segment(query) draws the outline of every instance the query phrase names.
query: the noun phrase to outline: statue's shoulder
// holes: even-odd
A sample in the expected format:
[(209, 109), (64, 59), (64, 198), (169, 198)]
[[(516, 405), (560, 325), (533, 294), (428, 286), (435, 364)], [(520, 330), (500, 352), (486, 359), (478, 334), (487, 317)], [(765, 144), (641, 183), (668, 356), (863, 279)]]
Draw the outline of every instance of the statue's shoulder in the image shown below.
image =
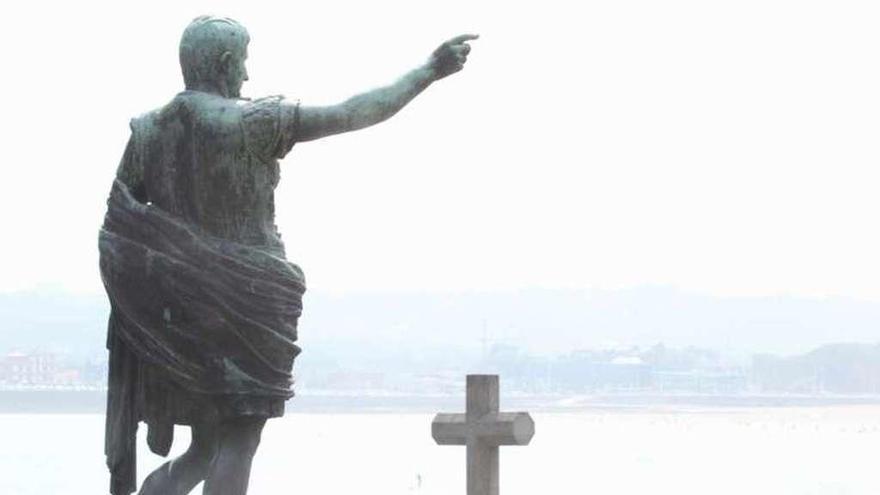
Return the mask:
[(242, 116), (242, 126), (244, 130), (246, 145), (253, 154), (264, 161), (272, 161), (279, 158), (283, 158), (290, 150), (294, 143), (296, 138), (295, 128), (297, 124), (298, 101), (288, 102), (283, 95), (273, 95), (253, 100), (242, 100), (238, 103), (241, 108)]
[(284, 156), (291, 148), (295, 140), (296, 111), (298, 103), (286, 103), (284, 96), (276, 95), (253, 99), (229, 98), (197, 91), (184, 91), (174, 96), (166, 105), (133, 118), (131, 124), (134, 141), (139, 144), (173, 141), (191, 135), (186, 129), (234, 147), (241, 142), (254, 155), (264, 161), (270, 161)]
[(162, 108), (157, 108), (131, 118), (129, 125), (131, 131), (130, 140), (130, 144), (138, 154), (142, 154), (146, 145), (156, 136), (156, 122), (161, 112)]
[(130, 119), (131, 139), (136, 151), (145, 152), (147, 148), (156, 143), (165, 141), (178, 135), (185, 135), (180, 131), (184, 127), (188, 127), (196, 120), (210, 120), (208, 116), (211, 112), (207, 110), (211, 105), (210, 99), (206, 98), (195, 92), (186, 91), (178, 94), (165, 104), (136, 116)]

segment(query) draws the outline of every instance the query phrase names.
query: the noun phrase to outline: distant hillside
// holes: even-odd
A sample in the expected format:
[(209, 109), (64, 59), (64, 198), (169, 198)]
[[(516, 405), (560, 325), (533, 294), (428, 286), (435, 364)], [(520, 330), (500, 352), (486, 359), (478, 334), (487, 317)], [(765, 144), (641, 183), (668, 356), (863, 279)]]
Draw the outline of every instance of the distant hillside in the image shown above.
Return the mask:
[(20, 292), (0, 294), (0, 352), (7, 352), (14, 349), (31, 350), (35, 349), (66, 352), (80, 356), (91, 356), (104, 348), (104, 339), (108, 309), (105, 298), (92, 295), (78, 295), (53, 292)]
[(489, 339), (539, 352), (563, 353), (574, 349), (663, 343), (676, 347), (694, 346), (743, 352), (802, 353), (827, 343), (846, 341), (871, 343), (880, 341), (880, 304), (840, 299), (815, 300), (784, 297), (772, 298), (721, 298), (691, 294), (665, 288), (641, 288), (620, 291), (531, 290), (515, 292), (445, 294), (355, 295), (336, 297), (307, 295), (302, 337), (309, 339), (351, 339), (437, 346), (446, 343), (478, 348), (485, 333)]
[[(307, 292), (300, 328), (301, 343), (314, 358), (329, 354), (338, 359), (454, 352), (457, 348), (478, 351), (484, 343), (512, 345), (534, 353), (566, 353), (574, 349), (661, 343), (671, 346), (695, 346), (744, 352), (801, 353), (831, 342), (855, 342), (874, 343), (880, 341), (880, 304), (842, 299), (756, 298), (722, 298), (690, 294), (666, 288), (643, 288), (617, 291), (529, 290), (510, 292), (370, 294), (327, 295)], [(93, 355), (102, 351), (108, 307), (103, 295), (86, 296), (47, 292), (0, 293), (0, 353), (14, 348), (62, 350), (79, 355)]]
[(829, 392), (839, 394), (880, 394), (880, 344), (855, 344), (850, 343), (825, 345), (806, 354), (784, 358), (764, 355), (755, 356), (753, 364), (753, 373), (755, 382), (762, 390), (774, 392), (803, 393)]

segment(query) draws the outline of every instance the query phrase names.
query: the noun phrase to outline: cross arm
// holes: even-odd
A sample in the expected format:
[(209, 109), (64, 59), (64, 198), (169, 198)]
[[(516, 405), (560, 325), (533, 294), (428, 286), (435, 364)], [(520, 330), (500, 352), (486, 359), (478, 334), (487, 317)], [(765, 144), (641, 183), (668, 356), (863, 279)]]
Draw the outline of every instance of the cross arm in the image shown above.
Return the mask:
[(528, 413), (522, 412), (494, 413), (487, 414), (472, 423), (468, 423), (465, 414), (438, 413), (432, 423), (432, 435), (436, 443), (440, 445), (466, 445), (470, 439), (488, 445), (496, 446), (507, 445), (527, 445), (530, 441), (534, 434), (534, 421)]
[(464, 414), (438, 413), (432, 422), (432, 436), (437, 444), (442, 445), (466, 445), (468, 435), (466, 419)]

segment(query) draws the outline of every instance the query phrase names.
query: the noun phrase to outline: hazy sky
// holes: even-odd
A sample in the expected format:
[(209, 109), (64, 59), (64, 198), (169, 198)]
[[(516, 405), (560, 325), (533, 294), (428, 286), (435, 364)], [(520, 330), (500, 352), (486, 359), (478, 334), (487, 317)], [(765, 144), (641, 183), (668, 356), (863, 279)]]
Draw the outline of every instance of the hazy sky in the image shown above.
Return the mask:
[(332, 103), (393, 79), (424, 61), (439, 42), (462, 32), (480, 33), (465, 71), (432, 87), (391, 121), (365, 131), (296, 146), (282, 163), (282, 181), (277, 190), (277, 220), (291, 260), (303, 266), (312, 289), (333, 292), (356, 290), (470, 290), (529, 287), (620, 287), (660, 283), (717, 294), (841, 295), (880, 301), (878, 166), (880, 162), (880, 5), (876, 1), (698, 0), (649, 0), (505, 2), (320, 1), (238, 2), (30, 2), (4, 7), (3, 150), (0, 220), (6, 231), (0, 252), (0, 291), (46, 286), (99, 292), (96, 239), (109, 187), (128, 135), (128, 119), (169, 100), (182, 86), (177, 59), (179, 34), (193, 16), (208, 12), (235, 17), (248, 27), (252, 38), (245, 96), (284, 94), (311, 104)]

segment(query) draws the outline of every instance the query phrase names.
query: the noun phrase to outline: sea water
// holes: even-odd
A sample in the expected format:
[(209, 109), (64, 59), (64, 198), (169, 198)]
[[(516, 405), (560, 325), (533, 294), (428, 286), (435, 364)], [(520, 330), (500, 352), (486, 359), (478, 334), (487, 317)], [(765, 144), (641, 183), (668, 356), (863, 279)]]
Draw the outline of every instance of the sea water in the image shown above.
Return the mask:
[[(877, 458), (880, 447), (880, 406), (839, 406), (806, 408), (589, 410), (573, 413), (535, 413), (536, 433), (529, 446), (501, 447), (501, 493), (505, 495), (568, 494), (711, 494), (872, 495), (880, 493), (880, 471)], [(465, 495), (465, 447), (435, 445), (430, 434), (431, 414), (291, 414), (268, 423), (253, 465), (250, 495), (298, 494)], [(0, 495), (91, 495), (107, 493), (108, 478), (103, 459), (103, 419), (102, 415), (0, 414)], [(139, 479), (164, 460), (147, 452), (143, 427), (139, 433)], [(178, 428), (172, 455), (184, 451), (189, 437), (188, 428)]]

